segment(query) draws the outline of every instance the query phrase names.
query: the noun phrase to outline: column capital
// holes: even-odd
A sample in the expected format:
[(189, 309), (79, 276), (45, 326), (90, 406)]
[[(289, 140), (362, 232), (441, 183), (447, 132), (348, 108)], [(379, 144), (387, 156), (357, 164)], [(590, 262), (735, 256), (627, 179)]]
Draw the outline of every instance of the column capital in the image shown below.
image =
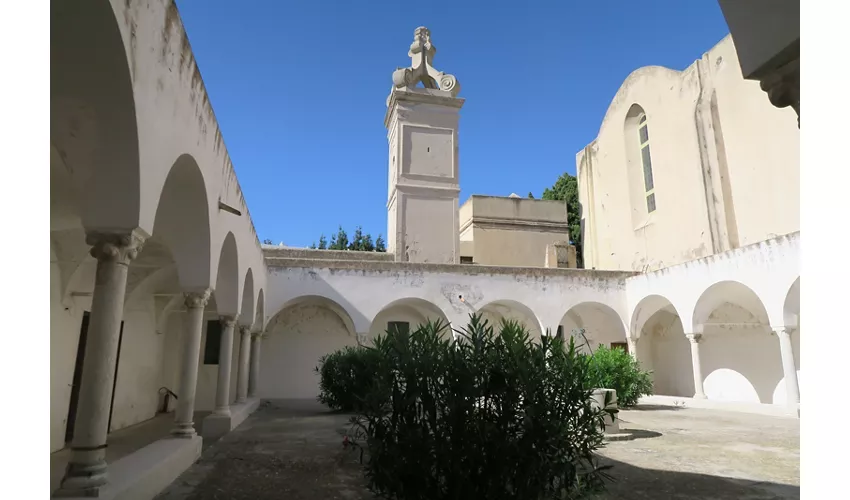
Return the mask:
[(240, 334), (245, 335), (249, 335), (251, 334), (250, 329), (251, 331), (251, 327), (250, 326), (240, 325), (239, 328)]
[(90, 255), (99, 261), (109, 261), (116, 262), (120, 264), (129, 265), (130, 261), (134, 260), (142, 249), (146, 236), (139, 230), (124, 232), (112, 232), (88, 231), (85, 238), (86, 244), (91, 245)]
[(796, 329), (795, 327), (787, 326), (772, 327), (771, 328), (772, 332), (776, 334), (779, 337), (787, 336), (789, 337), (793, 334)]
[(233, 328), (236, 323), (238, 319), (238, 314), (233, 315), (222, 315), (218, 317), (223, 327), (228, 328)]
[(689, 341), (694, 344), (698, 344), (701, 341), (702, 337), (702, 333), (687, 333), (685, 334)]
[(204, 308), (207, 304), (210, 298), (211, 290), (207, 288), (201, 291), (184, 292), (184, 302), (187, 308), (191, 309)]
[(253, 331), (255, 332), (251, 332), (251, 337), (254, 339), (261, 339), (265, 336), (264, 335), (262, 331)]

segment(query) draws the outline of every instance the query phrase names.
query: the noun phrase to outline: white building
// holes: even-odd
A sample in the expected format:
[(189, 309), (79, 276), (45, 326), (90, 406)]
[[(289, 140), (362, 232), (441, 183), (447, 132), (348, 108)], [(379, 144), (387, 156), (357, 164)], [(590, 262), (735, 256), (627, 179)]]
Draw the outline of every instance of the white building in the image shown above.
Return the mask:
[[(414, 324), (436, 317), (462, 327), (472, 311), (491, 319), (518, 318), (536, 335), (584, 331), (592, 344), (624, 345), (654, 371), (655, 393), (703, 404), (731, 404), (756, 411), (798, 412), (799, 251), (797, 138), (793, 114), (764, 105), (757, 83), (742, 80), (729, 39), (688, 70), (639, 69), (614, 98), (597, 140), (578, 157), (584, 223), (587, 270), (564, 268), (541, 242), (540, 268), (461, 264), (458, 131), (462, 100), (457, 78), (434, 69), (430, 32), (417, 28), (409, 68), (395, 71), (385, 122), (389, 131), (388, 254), (326, 251), (260, 246), (174, 3), (113, 2), (55, 2), (51, 7), (51, 456), (54, 495), (151, 498), (199, 457), (202, 437), (226, 434), (256, 408), (260, 398), (314, 398), (319, 384), (313, 369), (320, 355), (380, 335), (392, 321)], [(635, 155), (646, 142), (637, 140), (644, 122), (651, 127), (655, 217), (640, 217), (649, 195)], [(778, 145), (788, 149), (775, 157), (758, 156), (758, 145)], [(168, 392), (177, 396), (176, 405), (161, 407)], [(758, 197), (757, 206), (741, 206), (744, 196)], [(486, 240), (475, 236), (475, 256)]]

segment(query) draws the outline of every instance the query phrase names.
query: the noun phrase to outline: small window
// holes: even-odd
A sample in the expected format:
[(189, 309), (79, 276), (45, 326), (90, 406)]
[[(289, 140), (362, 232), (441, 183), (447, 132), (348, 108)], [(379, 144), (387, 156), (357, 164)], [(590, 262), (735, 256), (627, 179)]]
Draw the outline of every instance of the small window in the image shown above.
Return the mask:
[(471, 256), (461, 256), (460, 259), (460, 263), (463, 264), (473, 264), (473, 257)]
[(651, 155), (649, 143), (649, 136), (646, 116), (644, 113), (639, 120), (639, 143), (645, 190), (646, 198), (646, 204), (648, 213), (653, 213), (656, 209), (656, 203), (654, 193), (654, 181), (653, 177)]
[(219, 364), (220, 345), (221, 339), (222, 327), (220, 321), (217, 320), (207, 321), (207, 330), (205, 347), (204, 352), (204, 365), (215, 365)]
[(647, 206), (647, 211), (650, 213), (654, 211), (655, 211), (656, 207), (655, 200), (655, 195), (656, 194), (652, 193), (647, 196), (646, 200)]
[(410, 326), (409, 322), (393, 321), (388, 322), (387, 331), (390, 332), (399, 331), (397, 332), (408, 334)]
[(613, 342), (609, 345), (611, 349), (616, 349), (618, 348), (623, 350), (628, 353), (629, 352), (628, 343), (624, 342)]

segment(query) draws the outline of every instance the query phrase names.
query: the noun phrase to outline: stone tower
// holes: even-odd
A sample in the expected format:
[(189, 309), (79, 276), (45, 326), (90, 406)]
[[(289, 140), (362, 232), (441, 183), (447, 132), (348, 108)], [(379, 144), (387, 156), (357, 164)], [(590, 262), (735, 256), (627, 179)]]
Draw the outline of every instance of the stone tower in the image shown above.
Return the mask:
[[(464, 102), (458, 95), (460, 87), (456, 77), (436, 70), (432, 65), (436, 49), (431, 42), (429, 29), (420, 26), (416, 31), (409, 52), (411, 67), (397, 69), (393, 74), (393, 87), (387, 101), (385, 124), (388, 131), (389, 153), (388, 226), (387, 240), (388, 252), (393, 253), (397, 261), (440, 263), (459, 263), (459, 228), (458, 199), (459, 195), (458, 138), (459, 112)], [(416, 87), (420, 81), (424, 87)]]

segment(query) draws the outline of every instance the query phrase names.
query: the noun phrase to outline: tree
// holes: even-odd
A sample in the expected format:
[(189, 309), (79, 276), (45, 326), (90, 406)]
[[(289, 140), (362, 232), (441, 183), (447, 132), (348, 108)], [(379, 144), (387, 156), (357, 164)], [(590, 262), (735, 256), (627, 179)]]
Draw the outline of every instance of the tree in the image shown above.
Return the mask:
[(529, 192), (528, 194), (528, 198), (531, 199), (535, 199), (535, 198), (532, 192)]
[(386, 246), (381, 234), (374, 241), (371, 235), (363, 232), (362, 226), (357, 226), (351, 239), (350, 240), (347, 233), (340, 225), (337, 233), (331, 236), (330, 243), (323, 234), (319, 237), (318, 244), (312, 243), (309, 248), (316, 249), (366, 251), (386, 252)]
[(576, 247), (577, 261), (579, 267), (583, 267), (583, 252), (581, 228), (581, 214), (578, 193), (577, 178), (565, 172), (557, 180), (551, 188), (546, 188), (543, 193), (542, 199), (563, 201), (567, 204), (567, 209), (571, 243)]
[(262, 244), (271, 245), (273, 244), (272, 240), (268, 239), (264, 239)]

